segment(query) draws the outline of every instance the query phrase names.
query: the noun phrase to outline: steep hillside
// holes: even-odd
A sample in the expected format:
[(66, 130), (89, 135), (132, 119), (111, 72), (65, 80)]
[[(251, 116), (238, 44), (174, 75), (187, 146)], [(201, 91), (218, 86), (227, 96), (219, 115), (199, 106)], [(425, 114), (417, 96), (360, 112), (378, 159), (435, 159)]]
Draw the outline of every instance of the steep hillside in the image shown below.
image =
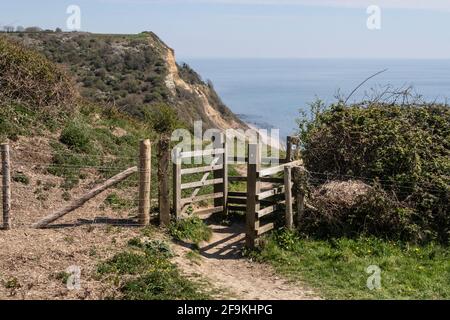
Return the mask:
[(77, 81), (81, 95), (96, 103), (115, 105), (120, 109), (134, 116), (140, 116), (144, 110), (162, 102), (168, 103), (174, 107), (179, 115), (189, 126), (196, 120), (202, 120), (206, 127), (230, 128), (246, 128), (245, 124), (236, 117), (222, 102), (210, 83), (203, 82), (198, 74), (187, 65), (179, 66), (176, 62), (174, 52), (152, 32), (146, 32), (136, 35), (105, 35), (85, 33), (41, 33), (22, 33), (8, 35), (30, 47), (36, 49), (41, 52), (52, 61), (64, 65)]

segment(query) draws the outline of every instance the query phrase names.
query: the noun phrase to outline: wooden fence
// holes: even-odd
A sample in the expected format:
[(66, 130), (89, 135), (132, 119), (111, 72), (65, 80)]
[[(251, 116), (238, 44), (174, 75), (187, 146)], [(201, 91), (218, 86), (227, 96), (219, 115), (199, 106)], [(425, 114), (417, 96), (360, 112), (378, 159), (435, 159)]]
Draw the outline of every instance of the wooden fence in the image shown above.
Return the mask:
[[(292, 168), (301, 164), (301, 161), (290, 161), (289, 154), (284, 163), (274, 167), (262, 168), (261, 161), (261, 150), (259, 144), (250, 144), (248, 148), (249, 162), (247, 168), (246, 216), (246, 246), (253, 249), (258, 243), (258, 238), (262, 235), (274, 229), (275, 225), (276, 215), (282, 213), (284, 208), (285, 224), (287, 228), (293, 228), (293, 206), (292, 183)], [(274, 175), (284, 174), (284, 177), (274, 176)]]
[[(183, 152), (179, 149), (173, 150), (173, 216), (170, 215), (168, 202), (169, 188), (165, 185), (169, 182), (167, 170), (161, 171), (162, 178), (158, 175), (160, 185), (159, 190), (160, 220), (161, 224), (167, 226), (173, 218), (179, 219), (186, 215), (190, 208), (197, 203), (208, 201), (211, 205), (205, 208), (200, 206), (188, 213), (199, 215), (218, 213), (227, 214), (229, 210), (245, 213), (246, 219), (246, 245), (251, 248), (255, 247), (260, 236), (274, 229), (276, 220), (283, 214), (286, 228), (293, 228), (293, 198), (297, 199), (298, 216), (300, 220), (304, 207), (304, 192), (292, 195), (292, 168), (299, 169), (300, 161), (293, 161), (293, 150), (292, 146), (296, 141), (288, 136), (286, 158), (282, 159), (266, 158), (261, 157), (261, 144), (249, 144), (246, 156), (241, 159), (228, 157), (226, 138), (222, 132), (213, 138), (213, 145), (211, 149)], [(139, 201), (137, 221), (139, 225), (147, 225), (150, 219), (151, 161), (151, 144), (149, 140), (143, 140), (140, 145), (139, 164), (120, 173), (95, 187), (82, 196), (72, 201), (69, 205), (54, 212), (32, 225), (37, 228), (42, 228), (80, 207), (89, 200), (109, 188), (126, 179), (137, 172), (139, 176)], [(4, 143), (1, 147), (2, 169), (3, 227), (7, 229), (11, 228), (11, 203), (9, 146)], [(229, 177), (228, 166), (229, 160), (242, 161), (247, 165), (247, 176), (235, 177)], [(246, 182), (246, 190), (238, 192), (228, 192), (229, 182), (240, 182)], [(202, 164), (196, 167), (191, 165), (183, 166), (184, 159), (190, 159), (189, 164), (197, 157), (202, 157)], [(275, 160), (279, 163), (275, 166), (265, 168), (263, 164)], [(204, 164), (204, 156), (210, 156), (210, 163)], [(160, 142), (158, 149), (166, 149)], [(192, 176), (197, 177), (194, 182)]]
[[(51, 223), (72, 212), (82, 206), (91, 199), (108, 189), (129, 178), (137, 173), (139, 174), (139, 204), (137, 220), (139, 225), (148, 225), (150, 221), (150, 205), (151, 201), (150, 197), (151, 185), (151, 144), (150, 140), (143, 140), (140, 144), (140, 148), (139, 165), (126, 169), (94, 187), (81, 196), (73, 200), (66, 206), (55, 211), (31, 225), (35, 228), (45, 228)], [(4, 143), (0, 145), (1, 160), (2, 190), (2, 229), (8, 230), (12, 227), (11, 204), (11, 170), (10, 149), (9, 144)]]
[[(228, 165), (226, 140), (222, 134), (217, 136), (213, 143), (213, 148), (211, 149), (187, 152), (182, 152), (178, 149), (174, 149), (173, 162), (173, 202), (175, 217), (180, 218), (186, 213), (190, 205), (196, 203), (213, 199), (215, 204), (211, 207), (201, 209), (193, 212), (193, 214), (201, 215), (221, 212), (227, 215), (228, 181)], [(196, 167), (183, 168), (182, 163), (182, 159), (189, 158), (192, 160), (197, 157), (202, 157), (210, 155), (212, 160), (209, 164)], [(200, 180), (192, 182), (182, 183), (183, 176), (190, 175), (204, 173)], [(213, 186), (213, 192), (205, 194), (199, 195), (201, 189), (206, 186)], [(192, 190), (188, 197), (182, 198), (182, 190)], [(208, 179), (212, 176), (212, 179)]]

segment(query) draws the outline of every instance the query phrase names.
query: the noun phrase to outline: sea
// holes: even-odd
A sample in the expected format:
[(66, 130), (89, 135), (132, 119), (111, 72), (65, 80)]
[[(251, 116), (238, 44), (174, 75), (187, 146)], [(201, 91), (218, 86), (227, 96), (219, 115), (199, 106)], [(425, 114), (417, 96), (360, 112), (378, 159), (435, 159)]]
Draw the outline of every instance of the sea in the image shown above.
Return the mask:
[(376, 92), (381, 92), (389, 86), (396, 89), (404, 89), (412, 86), (413, 93), (421, 95), (425, 101), (446, 103), (450, 95), (450, 60), (386, 60), (342, 59), (214, 59), (191, 59), (178, 60), (187, 63), (200, 74), (203, 80), (211, 80), (216, 90), (227, 106), (245, 122), (258, 127), (268, 129), (280, 129), (280, 139), (297, 131), (296, 121), (302, 110), (308, 112), (310, 102), (320, 99), (329, 104), (337, 101), (337, 97), (347, 98), (353, 90), (365, 80), (380, 71), (385, 71), (369, 80), (351, 96), (349, 102), (356, 102)]

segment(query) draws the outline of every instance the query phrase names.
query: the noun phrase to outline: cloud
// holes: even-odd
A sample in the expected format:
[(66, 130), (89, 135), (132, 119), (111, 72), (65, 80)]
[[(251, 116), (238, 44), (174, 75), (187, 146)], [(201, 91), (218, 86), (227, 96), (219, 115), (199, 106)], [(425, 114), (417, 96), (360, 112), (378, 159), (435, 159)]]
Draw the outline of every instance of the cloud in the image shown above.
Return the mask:
[(123, 3), (127, 2), (138, 3), (182, 4), (190, 3), (195, 4), (219, 4), (242, 5), (296, 5), (320, 7), (362, 8), (366, 8), (371, 5), (378, 5), (383, 8), (410, 9), (439, 10), (450, 11), (450, 1), (446, 0), (100, 0), (103, 2), (112, 2)]

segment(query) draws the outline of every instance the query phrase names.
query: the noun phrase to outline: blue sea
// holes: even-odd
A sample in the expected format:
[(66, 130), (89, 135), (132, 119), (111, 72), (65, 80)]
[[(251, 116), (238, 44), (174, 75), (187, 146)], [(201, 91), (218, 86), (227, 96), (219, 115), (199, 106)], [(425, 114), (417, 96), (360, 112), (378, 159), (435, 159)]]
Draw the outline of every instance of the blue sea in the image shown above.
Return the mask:
[(397, 87), (413, 86), (415, 91), (423, 96), (425, 100), (444, 102), (450, 97), (450, 60), (354, 60), (338, 59), (334, 60), (312, 59), (180, 59), (180, 62), (186, 62), (198, 72), (204, 80), (209, 79), (213, 82), (215, 89), (230, 109), (246, 122), (265, 128), (279, 128), (281, 136), (287, 136), (296, 130), (296, 120), (300, 109), (309, 110), (308, 104), (318, 97), (328, 103), (336, 101), (336, 94), (340, 92), (345, 97), (364, 80), (380, 70), (387, 69), (387, 71), (370, 80), (352, 96), (351, 101), (361, 100), (372, 88), (379, 90), (386, 85)]

